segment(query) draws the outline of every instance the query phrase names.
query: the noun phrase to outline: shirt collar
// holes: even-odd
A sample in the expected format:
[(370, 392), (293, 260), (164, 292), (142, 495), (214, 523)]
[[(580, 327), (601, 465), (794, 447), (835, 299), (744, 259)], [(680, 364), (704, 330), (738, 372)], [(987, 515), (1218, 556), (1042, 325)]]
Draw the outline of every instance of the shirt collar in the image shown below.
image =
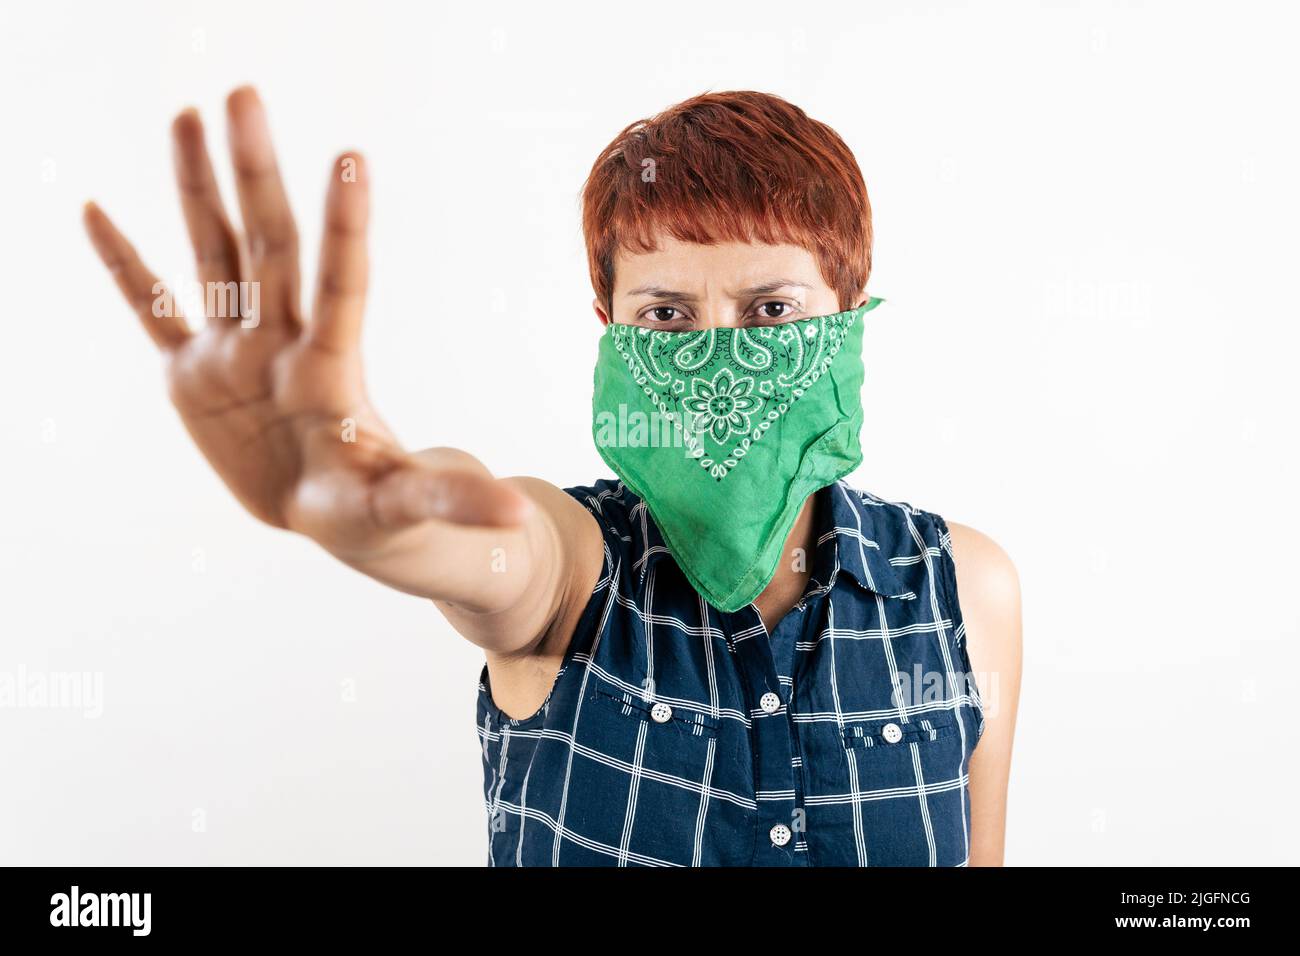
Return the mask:
[[(891, 598), (912, 598), (916, 595), (902, 584), (896, 571), (882, 552), (872, 533), (871, 511), (858, 494), (840, 480), (814, 493), (818, 498), (815, 515), (816, 539), (809, 593), (830, 590), (837, 581), (839, 573), (844, 572), (861, 587), (869, 592)], [(643, 545), (634, 569), (643, 579), (650, 567), (671, 554), (644, 501), (638, 499), (631, 512), (633, 538)], [(625, 495), (635, 496), (620, 483)]]
[(827, 590), (834, 586), (840, 573), (847, 573), (851, 579), (868, 592), (891, 598), (912, 598), (916, 595), (904, 585), (897, 572), (881, 549), (873, 530), (873, 508), (865, 504), (861, 496), (840, 480), (816, 492), (818, 497), (815, 522), (817, 530), (817, 549), (810, 588), (823, 588)]

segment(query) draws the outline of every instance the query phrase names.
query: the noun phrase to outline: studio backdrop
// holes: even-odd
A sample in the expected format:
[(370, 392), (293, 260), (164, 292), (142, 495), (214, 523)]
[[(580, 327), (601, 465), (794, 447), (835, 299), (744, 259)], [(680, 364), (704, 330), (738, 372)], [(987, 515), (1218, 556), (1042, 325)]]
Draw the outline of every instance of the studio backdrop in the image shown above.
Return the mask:
[(372, 398), (407, 447), (466, 447), (498, 475), (528, 474), (565, 487), (612, 476), (590, 441), (591, 376), (599, 336), (579, 222), (578, 193), (598, 151), (624, 126), (707, 89), (777, 93), (838, 130), (860, 162), (874, 208), (875, 250), (869, 293), (887, 299), (865, 326), (864, 459), (851, 484), (984, 530), (1016, 561), (1024, 600), (1024, 674), (1008, 807), (1007, 864), (1277, 864), (1296, 860), (1297, 719), (1297, 307), (1292, 282), (1300, 259), (1295, 11), (1286, 4), (1137, 2), (617, 4), (75, 3), (7, 2), (0, 11), (3, 493), (0, 497), (0, 864), (484, 864), (488, 835), (474, 709), (483, 653), (457, 635), (431, 604), (384, 588), (341, 565), (309, 541), (257, 524), (218, 482), (168, 405), (157, 355), (96, 260), (78, 220), (93, 196), (169, 283), (191, 281), (194, 271), (172, 180), (168, 121), (188, 104), (207, 116), (223, 192), (233, 198), (221, 127), (224, 94), (252, 82), (264, 98), (299, 228), (309, 289), (330, 161), (343, 148), (364, 150), (373, 180), (372, 277), (363, 348)]

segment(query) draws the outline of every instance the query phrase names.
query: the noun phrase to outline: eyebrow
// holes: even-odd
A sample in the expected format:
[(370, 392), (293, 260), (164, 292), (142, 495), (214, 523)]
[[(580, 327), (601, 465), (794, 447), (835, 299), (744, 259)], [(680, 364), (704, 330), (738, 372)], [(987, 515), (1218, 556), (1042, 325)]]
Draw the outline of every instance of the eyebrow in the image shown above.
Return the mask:
[[(793, 280), (781, 278), (775, 278), (756, 285), (739, 290), (735, 295), (740, 298), (773, 293), (783, 288), (798, 288), (806, 290), (812, 288), (808, 284)], [(627, 291), (624, 295), (629, 296), (645, 295), (654, 297), (676, 299), (683, 301), (695, 301), (697, 297), (688, 293), (655, 285), (643, 285)]]

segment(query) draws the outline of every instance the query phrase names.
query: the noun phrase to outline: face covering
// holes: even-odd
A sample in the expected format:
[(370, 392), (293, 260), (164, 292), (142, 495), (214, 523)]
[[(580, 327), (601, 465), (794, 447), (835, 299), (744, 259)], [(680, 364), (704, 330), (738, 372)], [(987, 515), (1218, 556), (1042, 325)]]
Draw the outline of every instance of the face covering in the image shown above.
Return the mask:
[(594, 378), (593, 433), (599, 453), (628, 488), (645, 502), (677, 565), (700, 594), (718, 610), (733, 612), (752, 602), (773, 578), (786, 540), (808, 495), (852, 472), (861, 462), (862, 316), (884, 300), (873, 297), (858, 309), (772, 326), (671, 332), (610, 323), (601, 338)]

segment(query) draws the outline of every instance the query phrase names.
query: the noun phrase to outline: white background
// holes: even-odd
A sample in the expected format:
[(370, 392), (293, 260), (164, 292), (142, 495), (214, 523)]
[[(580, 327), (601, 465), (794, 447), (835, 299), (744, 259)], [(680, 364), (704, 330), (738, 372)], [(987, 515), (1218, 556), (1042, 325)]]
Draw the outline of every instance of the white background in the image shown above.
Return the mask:
[(164, 398), (156, 357), (79, 232), (81, 202), (96, 197), (167, 280), (193, 275), (169, 168), (168, 122), (181, 107), (198, 105), (223, 151), (223, 94), (247, 81), (264, 93), (306, 249), (314, 251), (328, 164), (339, 149), (363, 148), (375, 176), (374, 281), (365, 344), (376, 403), (410, 446), (464, 446), (502, 475), (528, 473), (568, 486), (607, 476), (589, 440), (589, 405), (596, 338), (576, 198), (595, 154), (625, 125), (704, 90), (757, 89), (782, 95), (838, 130), (860, 159), (874, 207), (876, 242), (868, 348), (866, 460), (854, 484), (985, 530), (1017, 561), (1025, 599), (1025, 682), (1010, 792), (1008, 864), (1284, 864), (1297, 856), (1296, 424), (1298, 151), (1293, 17), (1281, 3), (1018, 3), (472, 4), (470, 11), (410, 3), (41, 3), (0, 6), (0, 266), (3, 270), (0, 672), (102, 674), (103, 716), (72, 709), (0, 708), (0, 862), (47, 864), (484, 863), (487, 836), (473, 704), (482, 657), (425, 604), (357, 576), (306, 541), (262, 527), (240, 510), (190, 444)]

